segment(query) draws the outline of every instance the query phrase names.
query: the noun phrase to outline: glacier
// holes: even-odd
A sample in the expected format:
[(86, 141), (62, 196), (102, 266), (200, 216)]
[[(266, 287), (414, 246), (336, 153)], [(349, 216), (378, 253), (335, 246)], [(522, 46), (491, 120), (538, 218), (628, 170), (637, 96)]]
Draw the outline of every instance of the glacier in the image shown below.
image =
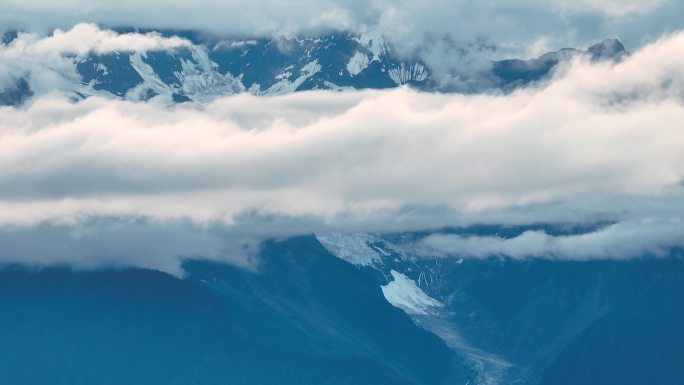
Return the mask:
[(394, 306), (400, 308), (410, 314), (428, 315), (433, 313), (434, 308), (443, 307), (442, 303), (430, 297), (426, 294), (417, 286), (415, 282), (404, 275), (394, 270), (390, 271), (393, 280), (386, 285), (381, 286), (383, 294), (387, 301)]

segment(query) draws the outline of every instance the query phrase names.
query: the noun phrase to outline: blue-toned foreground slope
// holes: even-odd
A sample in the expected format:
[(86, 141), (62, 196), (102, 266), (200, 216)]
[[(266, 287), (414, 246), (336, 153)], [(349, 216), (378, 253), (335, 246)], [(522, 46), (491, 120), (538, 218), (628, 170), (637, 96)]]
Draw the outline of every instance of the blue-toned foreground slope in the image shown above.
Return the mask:
[[(417, 256), (401, 246), (425, 237), (428, 233), (408, 233), (381, 236), (319, 235), (323, 243), (342, 258), (349, 260), (383, 287), (387, 299), (410, 314), (416, 323), (440, 336), (453, 350), (459, 352), (476, 374), (472, 383), (493, 384), (684, 384), (684, 303), (680, 300), (684, 294), (684, 261), (679, 250), (673, 250), (670, 258), (643, 257), (638, 259), (578, 261), (537, 259), (516, 260), (494, 257), (486, 259), (430, 258)], [(514, 237), (531, 228), (485, 227), (449, 230), (460, 234)], [(356, 250), (355, 255), (365, 255), (364, 259), (352, 260), (345, 250)], [(560, 229), (539, 227), (534, 229), (552, 232)], [(584, 232), (588, 229), (574, 228), (569, 233)]]
[[(187, 276), (183, 279), (148, 270), (73, 272), (63, 269), (29, 270), (19, 267), (6, 267), (0, 274), (0, 384), (16, 384), (464, 384), (684, 384), (684, 304), (684, 260), (678, 258), (619, 261), (479, 260), (441, 259), (410, 259), (390, 249), (384, 240), (363, 240), (384, 256), (369, 265), (354, 265), (332, 255), (312, 236), (264, 244), (259, 271), (251, 272), (227, 265), (197, 261), (186, 263)], [(399, 283), (410, 283), (435, 301), (425, 308), (415, 304), (426, 299), (410, 291), (417, 301), (403, 311), (389, 304), (406, 293)]]
[(187, 264), (188, 277), (183, 280), (154, 271), (132, 270), (92, 272), (72, 272), (61, 269), (30, 271), (20, 268), (6, 268), (0, 274), (0, 384), (29, 384), (134, 384), (440, 384), (465, 382), (469, 372), (460, 358), (437, 337), (419, 328), (400, 310), (387, 303), (382, 296), (379, 286), (353, 266), (329, 254), (311, 236), (265, 245), (259, 274), (226, 265), (198, 262)]

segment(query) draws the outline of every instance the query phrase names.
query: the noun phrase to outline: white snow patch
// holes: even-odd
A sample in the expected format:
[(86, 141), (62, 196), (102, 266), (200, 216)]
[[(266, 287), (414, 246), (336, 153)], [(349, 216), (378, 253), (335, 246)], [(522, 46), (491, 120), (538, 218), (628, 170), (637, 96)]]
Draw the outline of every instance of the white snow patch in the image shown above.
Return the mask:
[(360, 73), (369, 66), (370, 61), (367, 55), (358, 51), (357, 51), (353, 57), (348, 61), (346, 68), (350, 75), (354, 76)]
[(318, 64), (318, 59), (308, 63), (300, 69), (300, 76), (293, 81), (285, 78), (274, 84), (264, 91), (259, 93), (261, 95), (280, 95), (295, 92), (304, 82), (322, 69), (322, 65)]
[(161, 80), (152, 67), (144, 61), (148, 55), (138, 52), (130, 55), (130, 61), (133, 68), (143, 78), (143, 89), (151, 89), (160, 95), (181, 94), (196, 102), (207, 102), (224, 95), (231, 95), (244, 92), (245, 88), (241, 81), (241, 77), (234, 78), (229, 72), (222, 76), (217, 70), (218, 65), (209, 59), (208, 55), (203, 47), (192, 46), (191, 51), (192, 60), (180, 59), (181, 70), (173, 73), (179, 81), (180, 86), (173, 84), (167, 84)]
[(422, 81), (426, 80), (429, 76), (429, 71), (423, 64), (417, 63), (407, 66), (403, 62), (399, 67), (390, 69), (389, 74), (390, 78), (398, 85), (403, 85), (411, 81)]
[(97, 63), (96, 67), (95, 68), (97, 71), (102, 72), (102, 75), (108, 75), (109, 73), (109, 71), (107, 67), (102, 63)]
[(391, 256), (391, 254), (381, 248), (377, 246), (374, 245), (371, 247), (383, 255), (387, 257)]
[(240, 40), (236, 41), (222, 41), (216, 44), (213, 49), (216, 50), (221, 49), (225, 49), (242, 48), (248, 46), (256, 45), (258, 42), (255, 40)]
[(146, 53), (137, 52), (130, 55), (130, 63), (133, 68), (141, 77), (146, 87), (151, 89), (161, 95), (169, 95), (174, 91), (160, 79), (154, 71), (153, 68), (144, 61), (147, 57)]
[(355, 90), (355, 88), (350, 86), (339, 86), (333, 83), (328, 81), (324, 81), (324, 86), (328, 89), (332, 91), (336, 91), (340, 92), (345, 91), (351, 91)]
[(430, 297), (426, 294), (417, 286), (415, 282), (404, 275), (392, 269), (391, 274), (394, 280), (381, 287), (383, 294), (388, 302), (394, 306), (399, 308), (410, 314), (429, 315), (434, 313), (434, 308), (444, 307), (442, 303)]
[(274, 77), (279, 80), (285, 79), (289, 79), (292, 75), (292, 72), (290, 71), (286, 71), (284, 72), (279, 74)]
[(314, 234), (318, 240), (331, 254), (352, 264), (362, 266), (370, 266), (377, 262), (381, 261), (379, 254), (370, 245), (374, 238), (366, 234), (329, 233), (321, 234)]
[(381, 61), (381, 55), (389, 50), (388, 49), (387, 44), (379, 31), (368, 31), (360, 36), (357, 41), (361, 44), (368, 48), (368, 49), (373, 55), (372, 61)]
[(311, 76), (321, 70), (322, 66), (318, 64), (318, 60), (317, 59), (311, 62), (310, 62), (304, 66), (300, 69), (302, 76)]
[(224, 76), (218, 72), (218, 65), (209, 58), (208, 54), (203, 47), (192, 46), (192, 57), (193, 61), (181, 59), (182, 72), (174, 72), (181, 85), (181, 93), (198, 102), (208, 102), (220, 96), (237, 94), (245, 91), (245, 88), (241, 81), (241, 77), (235, 78), (228, 71)]

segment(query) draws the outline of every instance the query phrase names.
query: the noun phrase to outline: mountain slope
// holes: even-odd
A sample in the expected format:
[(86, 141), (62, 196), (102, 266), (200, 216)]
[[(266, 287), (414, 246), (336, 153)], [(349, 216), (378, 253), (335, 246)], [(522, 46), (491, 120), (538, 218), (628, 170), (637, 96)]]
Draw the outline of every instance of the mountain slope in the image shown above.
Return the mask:
[(387, 88), (405, 84), (423, 85), (430, 76), (427, 67), (419, 61), (404, 61), (392, 56), (390, 49), (380, 36), (362, 36), (350, 34), (337, 33), (321, 36), (281, 39), (269, 38), (208, 41), (199, 42), (191, 47), (172, 50), (129, 54), (92, 55), (77, 64), (78, 72), (82, 75), (84, 83), (95, 90), (103, 90), (136, 99), (162, 94), (175, 95), (177, 100), (207, 101), (218, 96), (246, 92), (258, 95), (276, 95), (311, 89)]
[(225, 265), (198, 261), (187, 264), (188, 278), (181, 280), (158, 272), (139, 270), (72, 272), (62, 269), (31, 271), (20, 268), (6, 268), (0, 272), (0, 306), (4, 310), (0, 322), (0, 382), (8, 384), (226, 384), (442, 384), (464, 380), (469, 373), (442, 341), (414, 325), (404, 313), (385, 302), (378, 287), (354, 267), (330, 255), (311, 236), (266, 244), (260, 270), (256, 273)]
[[(29, 270), (10, 266), (0, 271), (0, 340), (0, 382), (29, 384), (152, 383), (185, 384), (404, 384), (597, 384), (682, 383), (681, 358), (684, 354), (684, 335), (678, 326), (684, 321), (684, 308), (679, 301), (684, 294), (684, 260), (676, 256), (618, 261), (561, 261), (541, 260), (427, 258), (412, 254), (405, 246), (431, 232), (379, 235), (317, 235), (264, 243), (257, 272), (213, 262), (190, 261), (185, 264), (186, 277), (180, 279), (149, 270), (74, 272), (64, 269)], [(468, 234), (496, 234), (509, 238), (529, 229), (485, 227), (448, 230)], [(556, 229), (560, 234), (587, 231), (583, 228)]]
[[(684, 261), (675, 251), (670, 258), (658, 259), (648, 258), (618, 261), (556, 261), (541, 259), (516, 260), (494, 257), (483, 259), (427, 258), (412, 253), (406, 246), (430, 233), (408, 233), (383, 235), (318, 235), (321, 242), (336, 255), (353, 263), (382, 285), (387, 301), (405, 310), (416, 323), (438, 335), (478, 373), (475, 384), (598, 384), (681, 383), (682, 374), (679, 362), (684, 354), (684, 335), (676, 325), (684, 321), (684, 307), (680, 302), (684, 289), (681, 277), (684, 272)], [(492, 235), (514, 237), (527, 229), (521, 228), (484, 227), (450, 230), (469, 235)], [(587, 229), (577, 228), (553, 231), (576, 233)], [(400, 283), (403, 289), (389, 292), (385, 289)], [(353, 250), (354, 259), (346, 251)]]

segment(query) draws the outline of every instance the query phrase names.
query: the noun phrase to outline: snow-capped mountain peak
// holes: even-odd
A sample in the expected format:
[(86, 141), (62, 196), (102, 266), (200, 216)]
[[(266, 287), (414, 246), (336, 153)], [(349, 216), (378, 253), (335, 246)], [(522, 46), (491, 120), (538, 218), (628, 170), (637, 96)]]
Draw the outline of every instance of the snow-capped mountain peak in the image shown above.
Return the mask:
[[(164, 95), (178, 102), (190, 101), (205, 103), (222, 96), (247, 92), (257, 95), (278, 95), (307, 90), (383, 89), (406, 85), (422, 90), (453, 91), (451, 84), (441, 84), (438, 76), (434, 76), (428, 64), (418, 58), (408, 59), (395, 54), (391, 44), (378, 32), (368, 32), (360, 34), (334, 33), (318, 36), (224, 39), (203, 39), (195, 35), (170, 32), (161, 32), (165, 36), (181, 37), (191, 43), (179, 47), (160, 50), (99, 53), (70, 57), (76, 73), (60, 74), (66, 81), (60, 84), (73, 83), (70, 88), (60, 90), (74, 93), (76, 99), (95, 95), (117, 97), (136, 101)], [(531, 60), (506, 60), (493, 62), (491, 73), (479, 82), (475, 79), (469, 83), (483, 85), (467, 92), (479, 92), (496, 88), (509, 89), (544, 79), (558, 63), (580, 54), (589, 55), (593, 60), (620, 59), (627, 53), (621, 43), (614, 39), (609, 39), (586, 50), (566, 49), (546, 54)], [(0, 90), (0, 104), (19, 104), (32, 95), (36, 81), (28, 77)], [(5, 47), (18, 37), (16, 33), (4, 33), (2, 43)]]

